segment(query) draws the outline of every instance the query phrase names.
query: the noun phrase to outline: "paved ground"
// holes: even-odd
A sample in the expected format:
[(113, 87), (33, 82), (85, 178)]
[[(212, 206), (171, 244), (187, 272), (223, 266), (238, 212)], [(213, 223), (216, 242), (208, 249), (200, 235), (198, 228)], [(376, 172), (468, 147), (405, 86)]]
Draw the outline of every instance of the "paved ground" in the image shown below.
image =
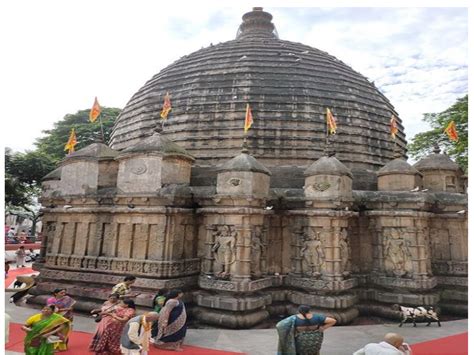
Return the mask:
[[(397, 332), (403, 335), (408, 343), (412, 344), (456, 334), (466, 332), (468, 328), (468, 319), (455, 321), (443, 322), (442, 327), (432, 324), (430, 328), (420, 324), (415, 328), (409, 325), (400, 328), (395, 324), (389, 324), (354, 326), (343, 326), (331, 328), (326, 333), (321, 354), (340, 355), (350, 354), (367, 343), (380, 341), (384, 334), (388, 332)], [(277, 335), (275, 329), (251, 330), (196, 329), (189, 329), (184, 343), (202, 347), (247, 353), (253, 355), (262, 355), (275, 354), (277, 346)], [(12, 322), (22, 323), (31, 315), (37, 313), (35, 309), (17, 306), (8, 302), (7, 294), (5, 305), (5, 310), (12, 318)], [(76, 315), (74, 319), (74, 330), (94, 333), (96, 325), (90, 317)], [(20, 354), (7, 351), (6, 354)]]

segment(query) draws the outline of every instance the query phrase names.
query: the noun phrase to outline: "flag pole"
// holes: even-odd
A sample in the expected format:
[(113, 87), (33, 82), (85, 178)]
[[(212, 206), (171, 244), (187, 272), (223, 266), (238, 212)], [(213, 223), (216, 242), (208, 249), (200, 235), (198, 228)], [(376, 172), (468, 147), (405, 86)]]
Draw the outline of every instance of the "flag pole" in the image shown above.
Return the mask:
[(101, 130), (102, 140), (103, 143), (106, 144), (105, 140), (105, 136), (103, 127), (103, 123), (101, 118), (102, 114), (99, 114), (99, 118)]
[(247, 134), (245, 131), (244, 136), (243, 142), (242, 144), (242, 148), (241, 152), (244, 153), (248, 153), (247, 138)]
[(329, 133), (328, 122), (327, 111), (326, 111), (325, 128), (326, 140), (325, 153), (328, 157), (329, 155)]

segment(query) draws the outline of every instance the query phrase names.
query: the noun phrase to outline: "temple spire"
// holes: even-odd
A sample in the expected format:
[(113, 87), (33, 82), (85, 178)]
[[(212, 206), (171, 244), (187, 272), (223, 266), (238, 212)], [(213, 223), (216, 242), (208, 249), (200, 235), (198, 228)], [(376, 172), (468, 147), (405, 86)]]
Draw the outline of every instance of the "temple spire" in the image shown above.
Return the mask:
[(270, 38), (278, 38), (278, 36), (274, 25), (271, 21), (273, 17), (270, 13), (264, 12), (262, 7), (254, 7), (251, 12), (244, 14), (242, 18), (243, 20), (242, 24), (239, 27), (236, 39), (249, 38), (259, 38), (263, 37)]

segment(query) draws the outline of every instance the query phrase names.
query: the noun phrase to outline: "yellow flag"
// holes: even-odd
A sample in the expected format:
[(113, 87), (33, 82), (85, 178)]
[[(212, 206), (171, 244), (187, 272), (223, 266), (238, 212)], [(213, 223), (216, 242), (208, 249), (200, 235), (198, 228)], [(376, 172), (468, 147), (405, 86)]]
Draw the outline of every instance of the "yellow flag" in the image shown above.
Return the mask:
[(458, 135), (454, 121), (450, 121), (444, 132), (446, 133), (450, 140), (454, 141), (458, 141)]
[(390, 131), (392, 139), (395, 139), (396, 137), (397, 132), (398, 134), (398, 129), (395, 116), (393, 114), (390, 121)]
[(166, 120), (168, 115), (172, 108), (171, 105), (170, 96), (168, 92), (167, 92), (164, 98), (164, 101), (162, 110), (160, 114), (161, 118), (164, 120)]
[(98, 102), (97, 98), (96, 96), (94, 102), (93, 106), (90, 111), (89, 118), (90, 122), (95, 122), (99, 116), (101, 112), (101, 108)]
[(76, 135), (75, 133), (75, 129), (73, 128), (72, 127), (69, 138), (66, 144), (64, 149), (65, 151), (68, 150), (68, 154), (70, 154), (74, 152), (74, 148), (77, 143)]
[(327, 112), (326, 114), (327, 118), (327, 122), (328, 134), (336, 134), (337, 126), (335, 119), (335, 118), (332, 114), (329, 108), (327, 108)]
[(249, 130), (253, 123), (253, 116), (251, 111), (250, 106), (251, 105), (247, 104), (245, 120), (244, 125), (244, 131), (245, 133)]

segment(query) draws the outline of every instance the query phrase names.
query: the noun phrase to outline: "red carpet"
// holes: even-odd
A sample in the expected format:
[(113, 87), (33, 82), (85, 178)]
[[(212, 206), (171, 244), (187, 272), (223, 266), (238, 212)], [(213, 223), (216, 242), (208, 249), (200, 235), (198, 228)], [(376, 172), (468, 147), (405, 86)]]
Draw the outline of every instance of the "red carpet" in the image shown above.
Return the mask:
[(424, 342), (411, 345), (413, 355), (463, 355), (468, 354), (468, 332), (455, 335)]
[[(92, 337), (92, 334), (76, 331), (74, 331), (71, 336), (69, 342), (69, 347), (68, 351), (62, 352), (60, 354), (74, 355), (91, 354), (88, 350), (88, 346)], [(243, 354), (240, 353), (216, 350), (193, 346), (185, 345), (183, 346), (184, 352), (179, 352), (160, 350), (152, 348), (149, 354), (152, 355), (172, 355), (182, 354), (187, 355), (230, 355)], [(10, 340), (6, 345), (4, 349), (17, 352), (23, 352), (23, 340), (26, 333), (21, 328), (21, 324), (11, 323), (10, 326)]]
[(27, 274), (38, 273), (31, 268), (24, 267), (26, 268), (12, 269), (10, 269), (9, 273), (8, 271), (8, 276), (9, 277), (5, 278), (5, 288), (8, 288), (15, 280), (18, 275), (22, 275)]

